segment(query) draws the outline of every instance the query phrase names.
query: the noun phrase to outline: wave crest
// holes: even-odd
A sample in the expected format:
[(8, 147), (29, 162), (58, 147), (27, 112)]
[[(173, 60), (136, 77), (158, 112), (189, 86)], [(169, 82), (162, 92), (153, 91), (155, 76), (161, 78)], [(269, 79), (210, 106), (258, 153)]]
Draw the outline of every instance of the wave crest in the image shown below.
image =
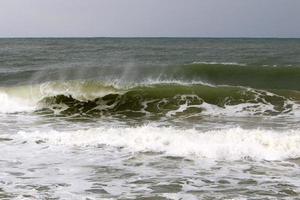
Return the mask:
[(235, 115), (260, 115), (273, 116), (285, 114), (293, 114), (298, 104), (296, 102), (300, 96), (297, 92), (291, 91), (267, 91), (241, 87), (221, 86), (212, 86), (195, 83), (191, 84), (169, 83), (156, 83), (122, 88), (118, 88), (98, 82), (90, 81), (72, 81), (68, 82), (51, 82), (38, 85), (7, 88), (0, 89), (0, 103), (5, 106), (0, 108), (0, 113), (6, 113), (22, 111), (41, 110), (48, 110), (56, 114), (69, 115), (88, 115), (93, 117), (107, 115), (123, 115), (131, 117), (153, 116), (164, 117), (190, 116), (201, 115)]

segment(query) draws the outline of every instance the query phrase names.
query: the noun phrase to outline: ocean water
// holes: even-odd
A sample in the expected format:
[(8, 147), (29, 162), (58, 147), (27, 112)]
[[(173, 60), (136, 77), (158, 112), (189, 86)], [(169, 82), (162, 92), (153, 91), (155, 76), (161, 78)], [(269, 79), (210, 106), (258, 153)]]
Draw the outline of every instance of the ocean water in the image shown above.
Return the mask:
[(300, 39), (252, 39), (158, 38), (90, 38), (54, 39), (0, 39), (0, 199), (181, 199), (300, 199)]

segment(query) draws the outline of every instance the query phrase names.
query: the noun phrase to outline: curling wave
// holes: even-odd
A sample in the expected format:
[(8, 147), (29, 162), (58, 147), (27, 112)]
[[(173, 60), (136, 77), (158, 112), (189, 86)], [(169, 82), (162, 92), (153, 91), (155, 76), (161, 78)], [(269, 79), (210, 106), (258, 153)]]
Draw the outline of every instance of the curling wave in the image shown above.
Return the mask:
[(120, 87), (109, 85), (94, 81), (68, 81), (64, 82), (50, 82), (37, 85), (12, 87), (0, 88), (0, 113), (8, 113), (32, 111), (49, 111), (56, 114), (69, 115), (84, 115), (93, 117), (110, 115), (114, 116), (121, 115), (132, 117), (154, 116), (167, 117), (204, 115), (263, 115), (268, 116), (289, 115), (293, 115), (297, 113), (300, 97), (300, 92), (289, 90), (260, 90), (251, 88), (227, 86), (218, 86), (208, 85), (201, 83), (185, 83), (176, 81), (172, 82), (152, 82), (136, 85)]

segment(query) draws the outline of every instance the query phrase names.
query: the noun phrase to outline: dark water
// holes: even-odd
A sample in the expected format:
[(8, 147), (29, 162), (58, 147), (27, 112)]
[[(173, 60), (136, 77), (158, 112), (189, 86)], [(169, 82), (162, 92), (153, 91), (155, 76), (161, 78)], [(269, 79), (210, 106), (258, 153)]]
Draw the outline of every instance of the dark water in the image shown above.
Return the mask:
[(0, 147), (2, 151), (0, 162), (0, 198), (7, 199), (97, 199), (102, 198), (125, 199), (295, 199), (300, 195), (299, 168), (300, 146), (300, 39), (241, 39), (153, 38), (82, 38), (62, 39), (0, 39)]

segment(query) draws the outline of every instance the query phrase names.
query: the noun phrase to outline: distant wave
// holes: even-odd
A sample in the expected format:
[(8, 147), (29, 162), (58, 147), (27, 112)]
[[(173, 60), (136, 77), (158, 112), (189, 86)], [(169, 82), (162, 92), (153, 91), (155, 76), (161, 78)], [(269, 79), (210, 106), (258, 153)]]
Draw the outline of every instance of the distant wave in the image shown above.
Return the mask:
[(234, 62), (207, 62), (195, 61), (191, 64), (198, 64), (213, 65), (230, 65), (243, 66), (247, 66), (247, 64)]

